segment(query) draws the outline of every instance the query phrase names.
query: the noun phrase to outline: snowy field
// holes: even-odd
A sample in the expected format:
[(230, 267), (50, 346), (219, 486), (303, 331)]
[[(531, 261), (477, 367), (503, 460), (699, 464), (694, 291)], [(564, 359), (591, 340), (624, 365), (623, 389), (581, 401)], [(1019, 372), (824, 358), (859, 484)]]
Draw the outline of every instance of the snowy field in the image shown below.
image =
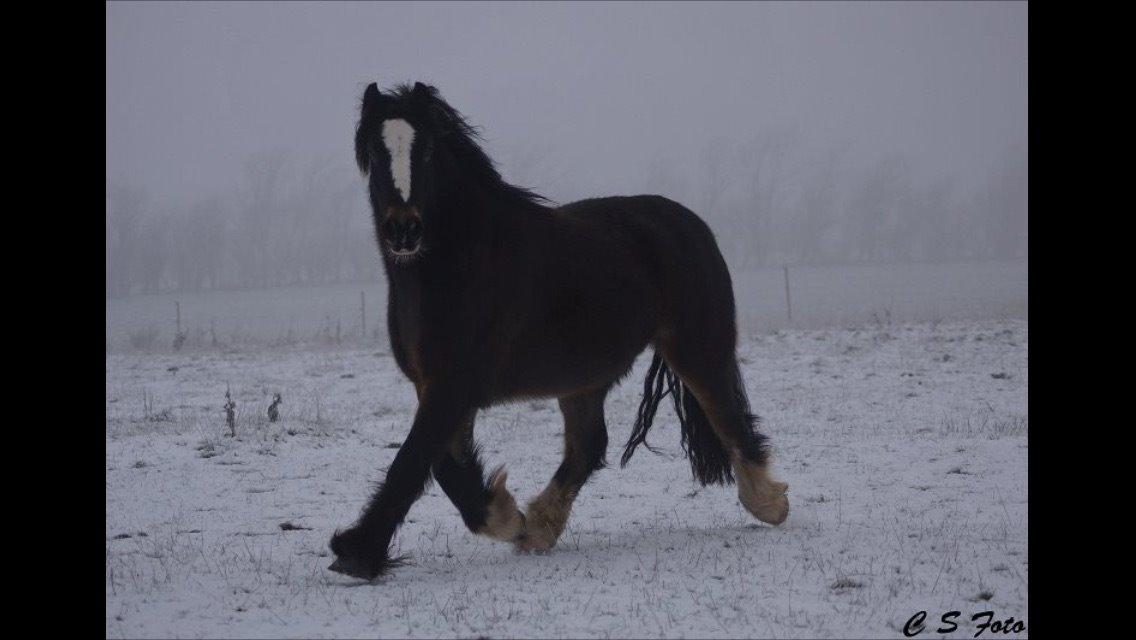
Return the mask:
[[(108, 353), (106, 357), (106, 632), (108, 637), (389, 637), (898, 637), (911, 614), (926, 609), (930, 636), (942, 612), (960, 610), (958, 637), (974, 636), (970, 615), (983, 611), (1028, 622), (1027, 455), (1028, 320), (1014, 319), (902, 323), (884, 318), (847, 329), (750, 330), (739, 347), (750, 398), (775, 446), (774, 471), (790, 485), (791, 514), (780, 528), (750, 519), (731, 488), (697, 486), (680, 451), (677, 422), (666, 402), (649, 439), (662, 455), (640, 449), (627, 467), (603, 469), (583, 490), (559, 546), (549, 555), (515, 555), (509, 546), (471, 535), (436, 485), (415, 505), (395, 541), (412, 563), (370, 585), (326, 571), (331, 531), (351, 523), (405, 435), (415, 405), (413, 388), (398, 374), (384, 338), (353, 346), (161, 350), (150, 353), (111, 349), (112, 304), (108, 302)], [(480, 414), (477, 431), (488, 466), (506, 463), (512, 491), (525, 502), (542, 488), (559, 462), (561, 419), (553, 400), (540, 400), (493, 408)], [(633, 421), (648, 357), (641, 356), (632, 374), (608, 397), (609, 461), (616, 463)], [(228, 437), (221, 408), (227, 386), (237, 404), (237, 437)], [(283, 397), (281, 421), (270, 424), (264, 414), (275, 392)]]

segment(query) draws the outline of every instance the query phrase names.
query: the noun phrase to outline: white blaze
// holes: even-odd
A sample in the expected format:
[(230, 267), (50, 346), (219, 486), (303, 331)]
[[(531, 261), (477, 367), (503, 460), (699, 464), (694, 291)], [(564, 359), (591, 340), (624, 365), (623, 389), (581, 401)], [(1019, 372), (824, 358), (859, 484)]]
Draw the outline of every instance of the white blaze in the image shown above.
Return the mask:
[(403, 201), (409, 201), (411, 188), (411, 149), (415, 133), (413, 127), (403, 119), (390, 119), (383, 123), (382, 138), (391, 158), (391, 173), (395, 187), (402, 196)]

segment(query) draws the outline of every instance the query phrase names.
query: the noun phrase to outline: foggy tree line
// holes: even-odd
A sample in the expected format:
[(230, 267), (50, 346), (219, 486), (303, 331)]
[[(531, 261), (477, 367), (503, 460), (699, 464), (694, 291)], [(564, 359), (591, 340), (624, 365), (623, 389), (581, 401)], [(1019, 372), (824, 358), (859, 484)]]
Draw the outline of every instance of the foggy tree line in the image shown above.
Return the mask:
[(648, 191), (668, 193), (708, 219), (728, 260), (741, 267), (781, 265), (1006, 259), (1027, 258), (1028, 216), (1028, 158), (1021, 145), (1005, 149), (984, 182), (969, 190), (960, 189), (949, 177), (928, 182), (921, 180), (903, 155), (891, 155), (865, 167), (854, 160), (851, 146), (834, 146), (820, 153), (806, 152), (793, 129), (785, 127), (743, 140), (718, 140), (708, 143), (689, 178), (659, 162), (648, 171)]
[[(927, 183), (918, 179), (902, 156), (890, 156), (866, 167), (854, 161), (852, 148), (838, 146), (821, 153), (806, 152), (793, 129), (774, 129), (752, 138), (709, 141), (692, 170), (660, 160), (649, 166), (641, 185), (629, 185), (628, 192), (663, 193), (685, 204), (703, 216), (713, 228), (728, 260), (741, 268), (788, 264), (821, 264), (1022, 258), (1026, 256), (1028, 163), (1023, 147), (1008, 148), (984, 183), (976, 189), (961, 191), (949, 178)], [(106, 290), (108, 296), (202, 290), (371, 281), (380, 278), (381, 266), (363, 186), (354, 167), (320, 159), (302, 163), (281, 150), (249, 157), (234, 192), (205, 198), (182, 209), (151, 199), (142, 189), (108, 183), (106, 201)], [(568, 174), (546, 157), (552, 151), (542, 148), (521, 153), (519, 184), (539, 187), (553, 181), (561, 184), (558, 193), (572, 194), (572, 199), (592, 195), (562, 184)]]
[(320, 159), (301, 166), (285, 152), (266, 152), (247, 159), (238, 186), (233, 193), (205, 198), (183, 210), (153, 200), (142, 189), (120, 184), (108, 184), (106, 227), (106, 291), (109, 296), (222, 289), (249, 288), (375, 280), (381, 269), (365, 198), (356, 169)]

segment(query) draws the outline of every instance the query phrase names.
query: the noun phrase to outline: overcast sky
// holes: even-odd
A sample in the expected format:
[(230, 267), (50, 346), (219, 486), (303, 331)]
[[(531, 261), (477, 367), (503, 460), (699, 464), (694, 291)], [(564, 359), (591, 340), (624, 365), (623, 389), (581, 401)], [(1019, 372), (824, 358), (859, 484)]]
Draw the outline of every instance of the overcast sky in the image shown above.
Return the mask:
[(681, 164), (697, 157), (713, 137), (744, 138), (775, 127), (796, 126), (807, 140), (822, 146), (849, 143), (865, 164), (887, 153), (905, 153), (920, 176), (955, 178), (964, 190), (978, 183), (1008, 145), (1025, 143), (1027, 132), (1027, 7), (1026, 3), (607, 4), (351, 3), (109, 3), (106, 10), (106, 179), (145, 188), (151, 197), (183, 203), (237, 186), (243, 159), (260, 150), (283, 149), (300, 158), (335, 157), (349, 164), (360, 96), (366, 84), (421, 80), (436, 85), (444, 97), (484, 130), (488, 148), (508, 175), (524, 171), (509, 164), (528, 150), (540, 150), (572, 178), (573, 187), (600, 195), (638, 191), (648, 166), (658, 158)]

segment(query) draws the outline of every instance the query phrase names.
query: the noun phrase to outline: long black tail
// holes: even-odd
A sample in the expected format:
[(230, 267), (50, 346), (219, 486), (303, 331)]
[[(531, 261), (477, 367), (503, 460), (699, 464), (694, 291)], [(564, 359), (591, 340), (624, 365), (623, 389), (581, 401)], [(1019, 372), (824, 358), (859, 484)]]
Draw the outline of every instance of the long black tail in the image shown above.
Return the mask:
[[(633, 430), (621, 459), (621, 467), (627, 464), (638, 445), (642, 444), (650, 450), (655, 451), (646, 442), (647, 433), (652, 425), (660, 401), (668, 394), (672, 396), (681, 427), (682, 446), (691, 464), (693, 476), (702, 484), (732, 484), (734, 480), (729, 455), (714, 431), (704, 411), (690, 391), (669, 368), (660, 354), (655, 352), (644, 383), (644, 393)], [(756, 462), (764, 462), (766, 455), (766, 437), (756, 431), (758, 418), (750, 412), (739, 372), (737, 372), (735, 393), (738, 403), (737, 409), (743, 412), (746, 423), (745, 433), (741, 434), (745, 450), (742, 454)]]

